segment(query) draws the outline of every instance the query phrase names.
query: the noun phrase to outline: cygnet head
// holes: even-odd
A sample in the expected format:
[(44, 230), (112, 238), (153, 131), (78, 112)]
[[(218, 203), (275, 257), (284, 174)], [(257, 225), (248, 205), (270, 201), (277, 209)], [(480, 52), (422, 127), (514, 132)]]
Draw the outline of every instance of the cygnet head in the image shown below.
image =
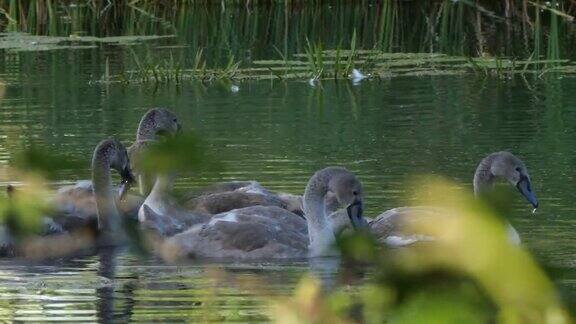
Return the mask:
[(155, 140), (157, 135), (166, 136), (175, 135), (181, 131), (181, 126), (176, 115), (167, 109), (163, 108), (152, 108), (145, 113), (140, 122), (138, 130), (137, 140)]
[(120, 173), (122, 180), (126, 181), (133, 182), (134, 180), (130, 167), (130, 163), (127, 151), (123, 144), (119, 141), (115, 139), (111, 139), (112, 142), (116, 149), (114, 150), (110, 160), (110, 168), (114, 169)]
[(334, 193), (339, 205), (343, 207), (346, 206), (348, 216), (354, 228), (358, 229), (367, 227), (367, 223), (363, 216), (363, 191), (361, 183), (353, 173), (347, 171), (338, 173), (333, 177), (332, 177), (328, 184), (328, 190)]
[(131, 185), (135, 184), (135, 180), (130, 167), (130, 162), (126, 148), (121, 142), (114, 138), (102, 141), (97, 148), (97, 153), (95, 157), (99, 155), (108, 155), (109, 163), (109, 168), (116, 170), (120, 174), (121, 178), (120, 198), (122, 199), (128, 191)]
[(527, 168), (522, 161), (511, 153), (507, 152), (499, 152), (495, 154), (490, 170), (493, 175), (504, 179), (517, 188), (520, 193), (531, 203), (534, 208), (538, 208), (538, 201), (532, 189), (530, 178)]

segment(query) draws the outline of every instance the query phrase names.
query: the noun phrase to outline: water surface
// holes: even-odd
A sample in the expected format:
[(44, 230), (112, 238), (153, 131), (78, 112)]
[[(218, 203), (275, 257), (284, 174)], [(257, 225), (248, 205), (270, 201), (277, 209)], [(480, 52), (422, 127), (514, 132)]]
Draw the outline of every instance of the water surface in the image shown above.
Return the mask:
[[(315, 170), (331, 165), (342, 165), (356, 172), (365, 186), (367, 214), (373, 216), (386, 209), (412, 203), (406, 183), (415, 175), (432, 173), (445, 176), (470, 188), (475, 166), (481, 158), (494, 151), (510, 150), (526, 162), (541, 206), (534, 216), (528, 204), (516, 195), (510, 221), (518, 230), (526, 245), (551, 272), (552, 277), (573, 305), (576, 298), (576, 243), (574, 214), (576, 197), (574, 190), (576, 151), (576, 79), (551, 76), (548, 80), (486, 78), (474, 76), (408, 77), (366, 81), (356, 86), (347, 81), (325, 81), (313, 88), (306, 82), (263, 81), (240, 83), (237, 94), (230, 91), (230, 82), (191, 83), (160, 85), (104, 85), (91, 82), (100, 77), (105, 56), (114, 64), (123, 64), (123, 52), (112, 46), (103, 45), (95, 49), (6, 54), (0, 65), (0, 79), (6, 84), (0, 106), (0, 163), (5, 164), (19, 147), (33, 143), (85, 161), (85, 167), (59, 172), (54, 187), (89, 177), (89, 160), (94, 146), (104, 138), (115, 135), (126, 143), (132, 142), (141, 115), (150, 107), (163, 106), (172, 109), (181, 119), (185, 129), (194, 130), (225, 166), (221, 172), (198, 171), (183, 175), (176, 185), (180, 190), (224, 180), (257, 179), (270, 189), (302, 193), (307, 180)], [(121, 250), (114, 256), (87, 256), (45, 264), (30, 264), (12, 260), (0, 260), (0, 318), (7, 320), (89, 320), (117, 318), (139, 320), (205, 319), (255, 321), (266, 319), (264, 302), (260, 296), (290, 295), (296, 283), (312, 266), (307, 263), (196, 264), (168, 265), (153, 258), (146, 258)], [(341, 284), (336, 271), (328, 266), (326, 279), (336, 285)], [(242, 280), (258, 282), (249, 290)], [(8, 176), (1, 184), (18, 180)]]

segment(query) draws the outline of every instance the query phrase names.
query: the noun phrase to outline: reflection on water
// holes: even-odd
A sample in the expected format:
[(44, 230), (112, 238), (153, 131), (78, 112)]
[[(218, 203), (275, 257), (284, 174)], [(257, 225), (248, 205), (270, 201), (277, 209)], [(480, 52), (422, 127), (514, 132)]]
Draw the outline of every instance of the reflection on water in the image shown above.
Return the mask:
[(43, 319), (57, 320), (117, 322), (130, 320), (143, 321), (201, 320), (266, 321), (268, 301), (275, 296), (288, 296), (303, 274), (310, 269), (329, 285), (335, 285), (338, 272), (338, 260), (323, 260), (321, 264), (309, 265), (307, 261), (274, 263), (245, 263), (165, 265), (154, 259), (145, 260), (137, 259), (124, 252), (112, 250), (101, 250), (97, 256), (80, 258), (48, 264), (22, 264), (7, 260), (0, 261), (0, 286), (0, 321), (37, 321)]
[[(98, 319), (104, 322), (112, 322), (115, 317), (119, 320), (125, 321), (129, 319), (129, 315), (126, 319), (124, 312), (119, 312), (117, 317), (114, 309), (115, 299), (114, 284), (110, 285), (104, 285), (96, 289), (97, 303), (97, 311)], [(116, 259), (117, 251), (113, 248), (103, 250), (98, 254), (99, 264), (96, 274), (100, 277), (110, 280), (111, 284), (115, 282), (116, 274)], [(134, 296), (131, 294), (126, 296), (131, 299)], [(132, 293), (132, 290), (127, 290), (127, 292)], [(127, 304), (132, 306), (132, 303)], [(128, 313), (131, 313), (130, 308)]]

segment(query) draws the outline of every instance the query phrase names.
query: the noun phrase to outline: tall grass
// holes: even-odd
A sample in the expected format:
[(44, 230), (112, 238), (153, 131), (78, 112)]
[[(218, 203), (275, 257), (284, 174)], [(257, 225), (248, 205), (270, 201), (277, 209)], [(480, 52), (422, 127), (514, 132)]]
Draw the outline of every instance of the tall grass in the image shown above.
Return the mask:
[[(559, 31), (558, 15), (552, 11), (550, 11), (549, 35), (548, 39), (547, 54), (547, 58), (550, 60), (556, 60), (560, 59)], [(557, 0), (553, 0), (551, 3), (553, 9), (558, 4)]]
[(381, 5), (381, 9), (379, 24), (379, 46), (382, 50), (387, 51), (392, 51), (393, 46), (394, 34), (394, 19), (398, 11), (397, 10), (395, 2), (389, 1), (382, 1)]
[[(527, 0), (515, 1), (464, 0), (458, 1), (408, 1), (390, 0), (377, 2), (369, 1), (353, 2), (341, 0), (322, 1), (316, 0), (273, 1), (235, 0), (210, 1), (206, 0), (163, 0), (117, 1), (70, 0), (66, 1), (42, 0), (32, 1), (0, 0), (0, 26), (3, 31), (22, 31), (36, 34), (57, 35), (88, 35), (177, 34), (185, 43), (201, 47), (222, 49), (208, 55), (225, 63), (230, 50), (239, 60), (248, 54), (263, 56), (273, 54), (272, 45), (283, 50), (284, 55), (304, 52), (307, 46), (306, 39), (323, 41), (327, 48), (337, 48), (342, 39), (349, 40), (356, 29), (358, 48), (378, 48), (386, 52), (443, 52), (448, 54), (474, 56), (511, 56), (521, 58), (545, 56), (549, 59), (568, 58), (573, 51), (558, 46), (563, 43), (574, 44), (575, 29), (571, 24), (576, 14), (576, 5), (570, 1), (557, 1), (548, 2)], [(245, 53), (250, 48), (253, 53)]]

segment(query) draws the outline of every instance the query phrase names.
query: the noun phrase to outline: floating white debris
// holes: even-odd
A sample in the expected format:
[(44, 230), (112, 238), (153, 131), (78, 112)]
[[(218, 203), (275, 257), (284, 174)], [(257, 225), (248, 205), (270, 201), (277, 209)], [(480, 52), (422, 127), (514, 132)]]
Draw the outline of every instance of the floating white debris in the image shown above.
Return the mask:
[(232, 93), (236, 93), (240, 90), (239, 86), (235, 85), (232, 85), (230, 88), (230, 89)]
[(369, 77), (363, 74), (357, 69), (353, 69), (351, 75), (349, 76), (352, 81), (352, 82), (354, 85), (358, 85), (361, 81)]
[(312, 87), (315, 87), (316, 85), (316, 83), (318, 79), (316, 78), (312, 78), (308, 80), (308, 84)]
[(353, 69), (352, 72), (351, 77), (354, 79), (363, 79), (367, 77), (363, 74), (357, 69)]

